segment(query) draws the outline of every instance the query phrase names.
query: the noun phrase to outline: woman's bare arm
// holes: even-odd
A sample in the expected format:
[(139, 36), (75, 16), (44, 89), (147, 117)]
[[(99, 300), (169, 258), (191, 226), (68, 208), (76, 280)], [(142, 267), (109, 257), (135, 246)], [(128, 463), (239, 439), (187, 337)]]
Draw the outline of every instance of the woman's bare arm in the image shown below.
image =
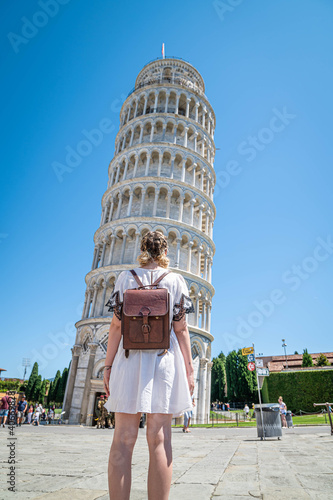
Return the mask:
[(184, 359), (187, 377), (189, 386), (190, 394), (192, 395), (194, 391), (194, 371), (193, 367), (191, 349), (190, 336), (188, 331), (187, 324), (185, 316), (179, 321), (173, 321), (173, 328), (178, 340), (181, 351)]
[[(121, 338), (121, 322), (114, 314), (110, 325), (108, 341), (106, 357), (105, 366), (108, 367), (112, 366), (114, 359), (118, 349)], [(104, 389), (108, 398), (110, 394), (109, 389), (109, 384), (110, 372), (111, 368), (105, 368), (104, 371)]]

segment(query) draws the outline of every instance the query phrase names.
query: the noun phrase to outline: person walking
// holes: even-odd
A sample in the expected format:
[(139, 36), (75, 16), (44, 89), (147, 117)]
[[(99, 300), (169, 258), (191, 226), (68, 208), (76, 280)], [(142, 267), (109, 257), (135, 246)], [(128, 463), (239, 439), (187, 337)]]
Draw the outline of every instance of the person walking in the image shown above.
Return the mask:
[(0, 402), (1, 405), (0, 410), (0, 426), (5, 427), (9, 411), (9, 405), (11, 401), (11, 399), (9, 396), (9, 391), (7, 391), (5, 396), (3, 397), (2, 398)]
[[(141, 413), (146, 413), (147, 417), (146, 435), (149, 451), (148, 500), (168, 500), (172, 475), (171, 418), (192, 410), (192, 396), (194, 389), (194, 371), (192, 362), (190, 338), (185, 315), (194, 310), (185, 281), (180, 274), (170, 273), (163, 277), (159, 288), (165, 288), (169, 291), (170, 331), (170, 346), (168, 350), (155, 349), (131, 350), (125, 351), (121, 332), (123, 295), (126, 290), (137, 288), (137, 281), (130, 271), (123, 271), (119, 276), (112, 295), (107, 304), (114, 313), (110, 327), (104, 373), (104, 389), (108, 398), (105, 406), (108, 411), (115, 412), (115, 429), (110, 453), (108, 470), (109, 492), (111, 500), (129, 500), (131, 485), (131, 459), (138, 432)], [(161, 232), (153, 231), (146, 234), (141, 241), (141, 253), (138, 258), (140, 266), (134, 270), (144, 286), (151, 285), (165, 274), (169, 261), (167, 254), (168, 247), (166, 238)]]
[(22, 396), (22, 399), (18, 402), (17, 407), (17, 421), (16, 426), (21, 426), (22, 423), (24, 423), (24, 421), (26, 414), (28, 406), (25, 396)]
[(247, 421), (249, 413), (250, 410), (248, 405), (246, 402), (244, 409), (245, 414), (245, 418)]
[(279, 407), (280, 411), (280, 415), (281, 419), (282, 427), (286, 427), (287, 429), (287, 423), (286, 419), (287, 407), (283, 400), (282, 396), (281, 395), (278, 399)]
[(27, 413), (27, 422), (30, 426), (31, 422), (33, 413), (34, 409), (33, 410), (33, 405), (30, 405)]

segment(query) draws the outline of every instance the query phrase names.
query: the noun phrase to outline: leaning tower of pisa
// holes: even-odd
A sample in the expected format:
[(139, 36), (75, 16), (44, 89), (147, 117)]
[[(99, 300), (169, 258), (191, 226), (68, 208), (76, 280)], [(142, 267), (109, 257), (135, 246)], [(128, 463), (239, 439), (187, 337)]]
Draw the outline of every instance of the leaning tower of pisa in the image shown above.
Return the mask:
[(108, 169), (108, 186), (102, 198), (101, 223), (94, 236), (95, 245), (91, 269), (86, 276), (86, 291), (82, 317), (76, 324), (77, 331), (75, 343), (72, 349), (72, 360), (64, 400), (65, 419), (71, 423), (93, 424), (97, 397), (103, 393), (103, 369), (107, 345), (107, 338), (111, 318), (105, 305), (113, 290), (119, 272), (135, 267), (141, 237), (147, 230), (159, 230), (168, 236), (170, 265), (171, 270), (183, 274), (196, 310), (188, 318), (196, 380), (194, 418), (198, 424), (208, 420), (210, 408), (211, 352), (212, 335), (210, 331), (211, 306), (214, 290), (211, 284), (212, 262), (214, 253), (213, 232), (215, 209), (213, 198), (215, 175), (213, 167), (215, 151), (214, 140), (215, 114), (206, 96), (203, 78), (192, 65), (178, 58), (163, 58), (149, 63), (138, 74), (134, 87), (123, 104), (120, 114), (120, 125), (115, 144), (115, 153)]

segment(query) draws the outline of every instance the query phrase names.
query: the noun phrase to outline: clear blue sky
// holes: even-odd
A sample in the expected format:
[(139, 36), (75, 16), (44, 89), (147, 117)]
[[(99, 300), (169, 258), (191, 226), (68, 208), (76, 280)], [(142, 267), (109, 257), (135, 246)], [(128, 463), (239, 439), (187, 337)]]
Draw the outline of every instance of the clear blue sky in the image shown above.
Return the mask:
[[(286, 337), (289, 353), (306, 348), (312, 352), (332, 350), (333, 251), (328, 238), (332, 236), (332, 173), (333, 3), (329, 0), (240, 1), (238, 7), (215, 7), (213, 2), (127, 2), (62, 0), (57, 12), (41, 15), (38, 2), (19, 1), (1, 4), (1, 51), (2, 55), (1, 104), (2, 165), (0, 246), (2, 267), (1, 368), (7, 368), (6, 377), (22, 376), (21, 360), (25, 357), (39, 360), (43, 377), (51, 377), (68, 365), (75, 336), (73, 325), (81, 316), (85, 287), (84, 278), (91, 266), (93, 254), (93, 235), (100, 222), (102, 195), (107, 187), (107, 169), (114, 152), (114, 140), (119, 124), (120, 103), (133, 87), (138, 73), (147, 62), (161, 55), (161, 43), (165, 42), (167, 56), (178, 56), (190, 61), (201, 73), (206, 83), (206, 93), (215, 110), (217, 121), (215, 140), (217, 150), (215, 166), (219, 181), (215, 198), (217, 214), (214, 230), (216, 249), (213, 270), (214, 298), (211, 330), (214, 336), (213, 355), (255, 342), (257, 353), (282, 354), (281, 339)], [(66, 172), (60, 184), (52, 167), (53, 162), (64, 162), (67, 146), (74, 148), (83, 137), (82, 131), (96, 128), (104, 117), (113, 122), (114, 128), (72, 172)], [(36, 30), (28, 21), (40, 25)]]

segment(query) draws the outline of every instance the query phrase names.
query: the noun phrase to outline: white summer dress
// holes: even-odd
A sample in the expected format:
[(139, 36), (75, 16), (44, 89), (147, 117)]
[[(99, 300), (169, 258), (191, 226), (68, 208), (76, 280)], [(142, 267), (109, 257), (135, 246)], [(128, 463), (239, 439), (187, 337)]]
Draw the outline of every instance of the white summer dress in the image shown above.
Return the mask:
[[(138, 412), (147, 413), (158, 413), (173, 414), (173, 418), (192, 410), (192, 401), (188, 386), (184, 359), (176, 335), (171, 327), (170, 347), (166, 354), (158, 356), (162, 351), (161, 349), (145, 350), (129, 350), (129, 358), (125, 358), (122, 337), (113, 362), (109, 381), (110, 395), (104, 406), (108, 411), (134, 414)], [(170, 294), (170, 322), (180, 320), (186, 313), (194, 312), (193, 304), (189, 297), (188, 289), (183, 277), (179, 274), (171, 272), (160, 283), (160, 287), (167, 288)], [(127, 289), (137, 288), (137, 284), (130, 271), (123, 271), (118, 277), (113, 294), (106, 305), (120, 320), (123, 297), (123, 292)], [(159, 267), (155, 269), (134, 268), (143, 285), (151, 284), (167, 270)]]

